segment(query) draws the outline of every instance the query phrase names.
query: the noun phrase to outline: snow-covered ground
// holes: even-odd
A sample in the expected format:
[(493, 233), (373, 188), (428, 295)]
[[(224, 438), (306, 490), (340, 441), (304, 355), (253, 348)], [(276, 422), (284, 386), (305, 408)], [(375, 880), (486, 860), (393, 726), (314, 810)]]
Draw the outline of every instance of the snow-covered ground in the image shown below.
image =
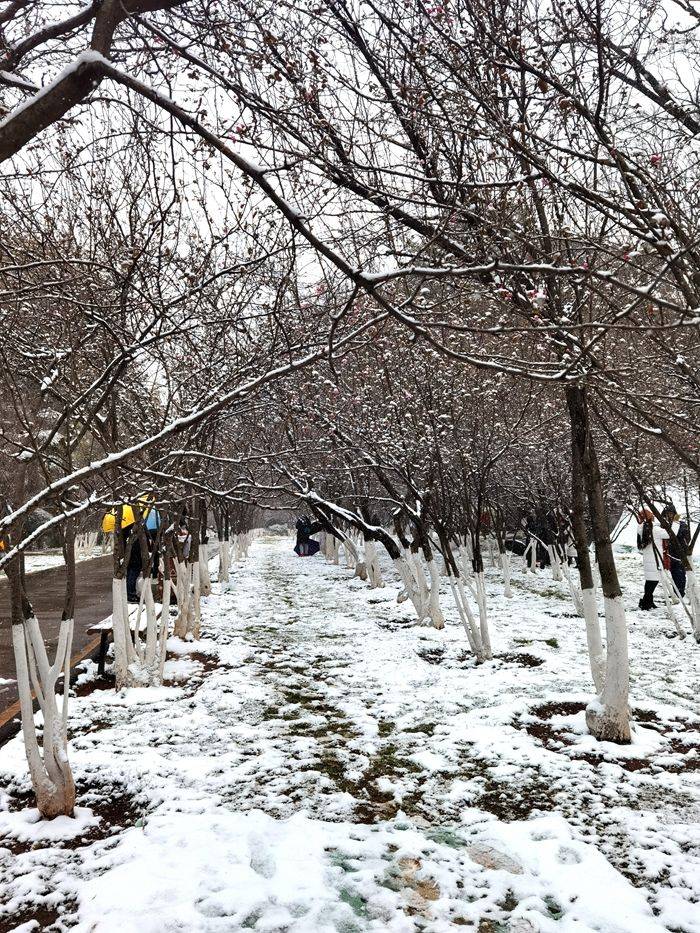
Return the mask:
[[(40, 551), (28, 553), (25, 558), (25, 569), (27, 573), (32, 573), (51, 568), (64, 566), (65, 562), (61, 550), (52, 550)], [(87, 552), (82, 552), (76, 555), (76, 561), (80, 561), (103, 556), (102, 547), (98, 546), (91, 549)]]
[[(71, 760), (79, 785), (79, 819), (34, 823), (25, 762), (18, 737), (0, 751), (0, 834), (1, 930), (75, 929), (97, 933), (163, 933), (167, 931), (442, 931), (466, 928), (481, 933), (652, 933), (700, 930), (700, 694), (697, 671), (700, 647), (673, 637), (661, 613), (630, 613), (633, 705), (638, 724), (631, 747), (599, 746), (585, 734), (583, 706), (590, 693), (583, 629), (561, 584), (552, 583), (549, 572), (514, 573), (514, 599), (503, 599), (495, 570), (489, 579), (495, 661), (475, 667), (444, 595), (448, 626), (443, 632), (413, 625), (407, 603), (397, 606), (394, 581), (377, 591), (320, 558), (298, 560), (289, 539), (257, 538), (247, 562), (236, 566), (230, 592), (204, 599), (203, 640), (191, 646), (171, 640), (170, 685), (154, 690), (95, 690), (72, 701)], [(626, 552), (618, 556), (631, 608), (642, 586), (638, 555)]]

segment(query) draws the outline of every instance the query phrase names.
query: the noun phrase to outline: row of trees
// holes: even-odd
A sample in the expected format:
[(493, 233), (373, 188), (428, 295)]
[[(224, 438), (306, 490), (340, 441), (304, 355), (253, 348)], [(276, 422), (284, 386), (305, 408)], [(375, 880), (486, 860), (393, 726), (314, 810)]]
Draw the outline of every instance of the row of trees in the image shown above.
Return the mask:
[[(690, 3), (557, 2), (452, 0), (445, 5), (334, 0), (260, 8), (240, 0), (215, 5), (173, 0), (105, 1), (68, 16), (60, 3), (5, 3), (0, 9), (0, 153), (4, 174), (0, 195), (1, 473), (0, 563), (10, 576), (16, 644), (40, 653), (40, 635), (22, 583), (22, 554), (46, 529), (62, 527), (69, 562), (73, 525), (155, 489), (157, 505), (174, 517), (193, 497), (214, 513), (221, 540), (233, 528), (230, 509), (303, 504), (328, 522), (360, 574), (380, 583), (376, 546), (386, 547), (419, 620), (443, 625), (437, 570), (444, 563), (455, 609), (477, 660), (491, 655), (483, 549), (493, 547), (509, 590), (507, 541), (529, 512), (547, 516), (547, 547), (584, 620), (597, 699), (588, 709), (588, 728), (601, 739), (630, 740), (626, 621), (609, 529), (626, 500), (655, 508), (664, 481), (699, 483), (697, 119), (697, 16)], [(687, 548), (689, 622), (700, 638), (700, 586)], [(43, 671), (53, 684), (68, 655), (72, 599), (66, 599), (63, 655)], [(563, 558), (572, 539), (578, 556), (578, 580)], [(147, 668), (163, 657), (146, 636)], [(605, 640), (598, 621), (597, 584), (603, 596)], [(128, 664), (142, 649), (124, 637)]]

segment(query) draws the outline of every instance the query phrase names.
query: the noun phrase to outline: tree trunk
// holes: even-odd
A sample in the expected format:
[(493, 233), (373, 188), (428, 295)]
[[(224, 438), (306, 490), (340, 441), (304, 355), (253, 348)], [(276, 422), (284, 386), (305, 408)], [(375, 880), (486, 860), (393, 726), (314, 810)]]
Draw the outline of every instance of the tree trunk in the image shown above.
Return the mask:
[(200, 591), (202, 596), (207, 596), (211, 595), (211, 582), (208, 564), (208, 546), (205, 542), (199, 545), (198, 557), (199, 571), (199, 583)]
[[(23, 737), (30, 774), (39, 812), (46, 819), (73, 815), (76, 792), (67, 752), (67, 719), (75, 592), (75, 567), (74, 532), (70, 521), (65, 530), (64, 549), (67, 579), (65, 600), (54, 662), (50, 665), (40, 627), (22, 584), (20, 558), (15, 558), (7, 565), (10, 593), (13, 651), (15, 658)], [(41, 710), (43, 721), (42, 743), (40, 748), (34, 719), (32, 685)], [(57, 681), (63, 674), (63, 696), (60, 708), (56, 692)]]
[(510, 555), (506, 550), (500, 551), (500, 560), (502, 571), (504, 584), (503, 595), (507, 598), (512, 598), (513, 595), (511, 587)]
[(626, 620), (608, 525), (599, 466), (592, 436), (585, 388), (567, 387), (566, 396), (571, 419), (572, 443), (583, 478), (594, 539), (595, 550), (603, 594), (606, 624), (606, 658), (604, 687), (597, 700), (588, 706), (586, 718), (589, 729), (597, 739), (623, 743), (630, 742), (629, 695), (629, 665)]
[(440, 578), (437, 564), (432, 554), (427, 564), (430, 582), (429, 603), (429, 613), (433, 627), (441, 631), (445, 626), (445, 620), (441, 609), (439, 589)]
[(590, 668), (597, 694), (602, 694), (605, 682), (605, 654), (601, 636), (595, 586), (591, 564), (586, 527), (584, 518), (585, 502), (585, 494), (581, 462), (578, 449), (572, 439), (572, 509), (571, 522), (578, 564), (580, 584), (580, 594), (572, 593), (577, 610), (584, 617)]
[(378, 588), (384, 585), (382, 578), (381, 571), (377, 556), (375, 542), (371, 540), (365, 540), (365, 564), (367, 571), (369, 582), (371, 588)]
[(686, 569), (686, 591), (690, 605), (692, 627), (695, 640), (700, 644), (700, 583), (694, 569)]

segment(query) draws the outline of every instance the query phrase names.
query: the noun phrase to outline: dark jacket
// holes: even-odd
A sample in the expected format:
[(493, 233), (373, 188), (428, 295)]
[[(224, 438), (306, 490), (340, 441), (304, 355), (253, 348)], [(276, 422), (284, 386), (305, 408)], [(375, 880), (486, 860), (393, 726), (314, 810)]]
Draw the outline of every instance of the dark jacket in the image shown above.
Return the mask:
[(306, 544), (312, 535), (322, 530), (324, 526), (322, 522), (312, 522), (303, 519), (299, 519), (296, 524), (297, 538), (297, 544)]

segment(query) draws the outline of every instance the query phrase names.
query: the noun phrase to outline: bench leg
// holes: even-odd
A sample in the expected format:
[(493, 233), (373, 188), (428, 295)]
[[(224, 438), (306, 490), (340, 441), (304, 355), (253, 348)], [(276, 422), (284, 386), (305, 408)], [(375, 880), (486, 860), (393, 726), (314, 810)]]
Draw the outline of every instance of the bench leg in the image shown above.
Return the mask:
[(101, 634), (98, 661), (98, 675), (104, 675), (105, 669), (105, 664), (108, 645), (108, 632), (104, 631)]

